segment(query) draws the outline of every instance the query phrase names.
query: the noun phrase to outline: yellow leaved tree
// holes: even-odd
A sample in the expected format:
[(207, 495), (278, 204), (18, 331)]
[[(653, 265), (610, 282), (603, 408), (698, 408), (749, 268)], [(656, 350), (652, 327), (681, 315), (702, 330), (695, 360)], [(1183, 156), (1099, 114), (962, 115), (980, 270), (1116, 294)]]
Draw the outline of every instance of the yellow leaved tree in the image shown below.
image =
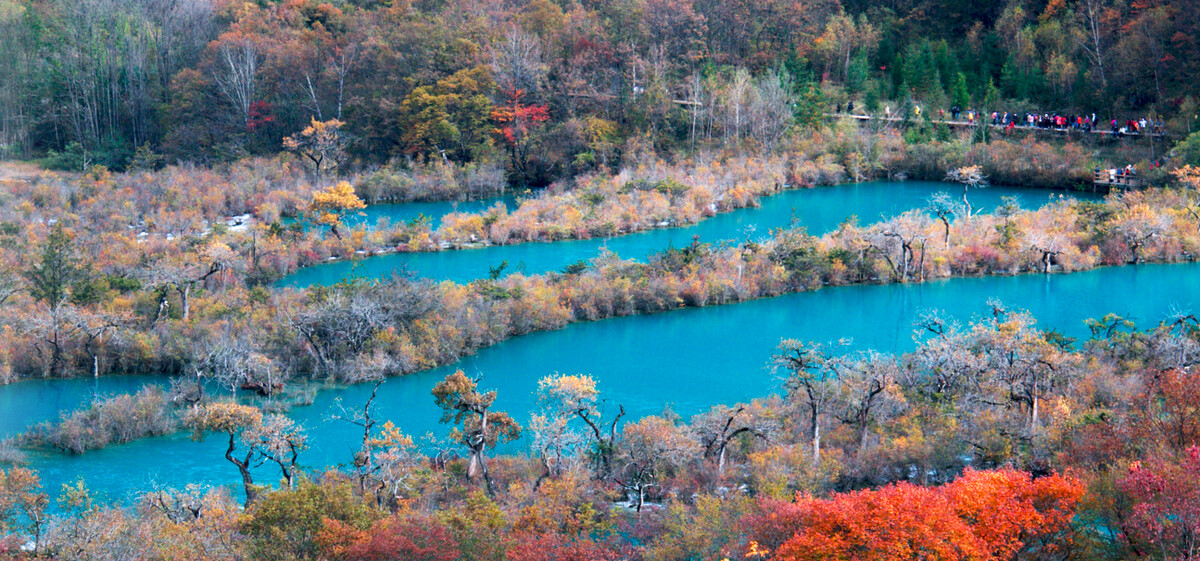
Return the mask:
[(343, 217), (349, 212), (363, 209), (366, 205), (355, 193), (353, 186), (344, 180), (335, 185), (323, 190), (313, 192), (309, 209), (317, 224), (330, 226), (332, 232), (338, 239), (342, 238), (337, 228), (342, 224)]

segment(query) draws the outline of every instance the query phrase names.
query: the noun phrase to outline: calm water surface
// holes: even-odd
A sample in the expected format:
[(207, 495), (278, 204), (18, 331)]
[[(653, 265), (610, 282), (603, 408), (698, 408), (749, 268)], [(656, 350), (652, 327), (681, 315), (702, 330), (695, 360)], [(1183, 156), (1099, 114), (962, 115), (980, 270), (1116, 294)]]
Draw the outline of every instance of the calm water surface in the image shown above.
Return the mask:
[(360, 214), (350, 214), (344, 218), (343, 223), (352, 227), (365, 226), (369, 228), (375, 227), (381, 219), (385, 219), (392, 225), (410, 221), (422, 216), (430, 218), (432, 228), (436, 230), (440, 225), (440, 220), (444, 215), (454, 212), (478, 213), (502, 201), (511, 210), (517, 207), (517, 197), (507, 196), (469, 201), (416, 202), (375, 204), (367, 206)]
[[(466, 282), (487, 276), (490, 268), (507, 261), (507, 271), (521, 270), (529, 274), (561, 270), (571, 263), (595, 258), (606, 248), (625, 258), (642, 259), (669, 246), (684, 247), (696, 236), (707, 243), (744, 238), (752, 231), (755, 238), (766, 236), (770, 229), (790, 226), (794, 221), (814, 234), (822, 234), (833, 230), (850, 216), (857, 216), (862, 224), (871, 223), (924, 205), (930, 196), (939, 191), (947, 191), (956, 196), (961, 194), (961, 186), (942, 183), (909, 181), (905, 182), (877, 182), (789, 191), (761, 199), (761, 206), (724, 213), (687, 227), (658, 229), (604, 239), (573, 240), (550, 243), (530, 243), (453, 251), (389, 254), (360, 260), (335, 262), (304, 268), (278, 282), (279, 286), (303, 287), (316, 284), (329, 285), (352, 277), (386, 278), (402, 268), (421, 277)], [(969, 197), (975, 209), (987, 212), (995, 208), (1004, 196), (1017, 196), (1025, 208), (1036, 208), (1055, 198), (1066, 196), (1099, 200), (1099, 195), (1083, 192), (1066, 195), (1062, 192), (994, 186), (972, 191)]]

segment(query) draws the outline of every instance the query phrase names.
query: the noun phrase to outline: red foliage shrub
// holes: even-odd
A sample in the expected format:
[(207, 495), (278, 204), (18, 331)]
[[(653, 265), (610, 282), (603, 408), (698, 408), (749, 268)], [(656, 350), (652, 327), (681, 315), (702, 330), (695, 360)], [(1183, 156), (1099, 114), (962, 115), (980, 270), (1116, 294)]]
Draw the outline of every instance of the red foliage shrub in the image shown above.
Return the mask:
[(452, 561), (460, 556), (459, 544), (448, 529), (432, 518), (422, 517), (392, 517), (377, 522), (369, 530), (361, 531), (335, 520), (325, 519), (323, 527), (316, 540), (322, 552), (322, 557), (331, 561), (385, 561), (402, 558), (406, 561)]

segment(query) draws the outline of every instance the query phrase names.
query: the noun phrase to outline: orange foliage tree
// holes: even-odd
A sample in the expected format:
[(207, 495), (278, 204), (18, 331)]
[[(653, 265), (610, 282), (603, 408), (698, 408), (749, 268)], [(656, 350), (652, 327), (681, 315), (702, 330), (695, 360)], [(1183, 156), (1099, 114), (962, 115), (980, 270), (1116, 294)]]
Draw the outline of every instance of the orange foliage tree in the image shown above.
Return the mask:
[(363, 209), (366, 205), (355, 193), (353, 187), (350, 183), (343, 181), (327, 189), (313, 193), (310, 209), (316, 215), (316, 223), (330, 226), (332, 232), (338, 239), (342, 238), (337, 228), (342, 222), (342, 218), (346, 213)]
[(1055, 475), (1034, 479), (1029, 474), (1012, 470), (976, 471), (968, 469), (960, 479), (935, 489), (902, 482), (879, 489), (837, 494), (826, 500), (803, 496), (777, 513), (760, 514), (747, 519), (752, 527), (749, 538), (763, 537), (766, 541), (750, 540), (748, 547), (761, 554), (773, 536), (779, 536), (790, 524), (795, 534), (773, 552), (775, 560), (905, 560), (927, 558), (944, 560), (995, 560), (1016, 558), (1025, 552), (1055, 552), (1070, 542), (1070, 521), (1084, 487), (1074, 478)]
[(314, 181), (319, 185), (325, 173), (335, 171), (345, 155), (345, 150), (349, 142), (348, 137), (340, 130), (343, 125), (341, 121), (334, 119), (323, 121), (312, 118), (309, 125), (298, 133), (284, 138), (283, 143), (284, 148), (306, 158), (312, 164)]

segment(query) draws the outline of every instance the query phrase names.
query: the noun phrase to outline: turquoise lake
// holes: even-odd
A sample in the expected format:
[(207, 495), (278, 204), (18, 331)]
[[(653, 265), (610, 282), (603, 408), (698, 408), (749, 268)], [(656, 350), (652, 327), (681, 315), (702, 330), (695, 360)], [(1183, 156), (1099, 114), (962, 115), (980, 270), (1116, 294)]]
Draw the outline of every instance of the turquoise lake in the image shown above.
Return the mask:
[[(625, 258), (642, 259), (669, 246), (682, 247), (690, 244), (695, 236), (706, 242), (744, 239), (752, 227), (752, 238), (767, 236), (770, 229), (786, 227), (795, 222), (814, 234), (822, 234), (833, 230), (850, 216), (858, 216), (860, 223), (869, 224), (914, 208), (923, 207), (930, 196), (939, 191), (947, 191), (957, 198), (961, 195), (961, 187), (943, 183), (910, 181), (906, 182), (877, 182), (794, 190), (762, 198), (760, 206), (727, 212), (686, 227), (657, 229), (609, 238), (541, 243), (537, 242), (472, 249), (417, 253), (394, 253), (359, 260), (331, 262), (302, 269), (278, 282), (278, 286), (302, 287), (316, 284), (329, 285), (350, 278), (386, 278), (402, 268), (418, 276), (441, 280), (466, 282), (487, 276), (489, 269), (507, 261), (507, 272), (519, 270), (532, 274), (561, 270), (571, 263), (595, 258), (606, 248)], [(995, 208), (1004, 196), (1017, 196), (1025, 208), (1037, 208), (1054, 198), (1069, 196), (1084, 199), (1100, 199), (1100, 195), (1084, 192), (1063, 192), (993, 186), (971, 191), (969, 199), (976, 210), (987, 212)]]
[[(377, 418), (391, 420), (412, 436), (447, 434), (429, 391), (435, 383), (457, 367), (483, 378), (482, 387), (499, 390), (496, 409), (508, 411), (522, 423), (529, 421), (537, 379), (554, 372), (591, 374), (597, 379), (610, 414), (622, 403), (631, 418), (658, 413), (668, 406), (685, 418), (718, 403), (730, 404), (780, 391), (780, 380), (766, 365), (781, 337), (823, 342), (850, 338), (854, 347), (901, 353), (912, 348), (913, 321), (925, 310), (937, 309), (963, 323), (987, 312), (986, 301), (993, 297), (1034, 313), (1042, 325), (1081, 339), (1088, 335), (1082, 321), (1116, 311), (1148, 328), (1176, 310), (1192, 310), (1200, 296), (1200, 263), (1106, 268), (1077, 274), (953, 279), (914, 285), (876, 285), (839, 287), (728, 306), (678, 310), (661, 314), (579, 323), (558, 331), (530, 334), (487, 349), (452, 366), (386, 381), (376, 403)], [(548, 271), (579, 259), (573, 252), (626, 243), (621, 255), (642, 256), (671, 244), (684, 245), (696, 234), (709, 241), (741, 237), (747, 225), (756, 224), (758, 233), (790, 223), (794, 211), (813, 232), (827, 231), (852, 213), (867, 222), (917, 206), (945, 184), (883, 183), (789, 192), (763, 201), (763, 207), (724, 214), (689, 228), (660, 230), (603, 241), (540, 243), (465, 251), (400, 256), (410, 258), (455, 256), (465, 267), (471, 259), (491, 265), (491, 257), (515, 249), (537, 256)], [(188, 483), (236, 485), (237, 470), (223, 459), (224, 443), (220, 436), (193, 443), (186, 433), (142, 440), (76, 456), (48, 453), (31, 453), (30, 466), (39, 470), (48, 491), (83, 477), (89, 486), (110, 500), (125, 501), (135, 493), (159, 486), (181, 487)], [(151, 377), (29, 381), (0, 388), (0, 433), (7, 434), (86, 402), (92, 395), (132, 391)], [(361, 406), (371, 388), (360, 386), (322, 391), (313, 405), (294, 409), (290, 414), (310, 430), (310, 448), (300, 458), (312, 470), (349, 462), (358, 444), (358, 427), (332, 420), (339, 399), (348, 407)], [(1027, 208), (1061, 195), (1042, 191), (991, 188), (971, 193), (975, 208), (993, 209), (1002, 195), (1018, 194)], [(275, 482), (278, 473), (265, 468), (258, 472), (259, 483)], [(506, 451), (523, 451), (524, 441), (507, 446)], [(362, 265), (386, 262), (385, 257), (365, 260)], [(325, 283), (337, 279), (328, 271)], [(473, 273), (446, 271), (466, 277)]]
[[(439, 413), (429, 392), (433, 385), (456, 367), (484, 378), (482, 386), (499, 390), (496, 409), (511, 412), (520, 422), (528, 422), (538, 378), (553, 373), (589, 373), (595, 376), (612, 412), (620, 402), (632, 418), (660, 412), (668, 405), (685, 418), (717, 403), (732, 403), (780, 391), (780, 381), (766, 366), (773, 349), (783, 336), (824, 342), (849, 337), (855, 347), (900, 352), (913, 348), (913, 323), (922, 311), (935, 308), (964, 323), (987, 312), (986, 299), (996, 296), (1012, 307), (1031, 310), (1044, 328), (1054, 328), (1080, 340), (1088, 335), (1082, 321), (1114, 311), (1135, 320), (1142, 326), (1152, 326), (1176, 309), (1194, 310), (1200, 295), (1200, 264), (1115, 267), (1067, 275), (1034, 275), (957, 279), (914, 285), (880, 285), (839, 287), (728, 306), (693, 309), (575, 324), (564, 329), (520, 337), (485, 350), (452, 366), (390, 380), (382, 386), (376, 409), (378, 418), (392, 420), (403, 430), (418, 437), (429, 431), (444, 437), (447, 428), (437, 423)], [(113, 500), (123, 500), (154, 485), (181, 487), (190, 482), (233, 485), (238, 481), (235, 468), (223, 460), (224, 445), (218, 436), (198, 443), (181, 434), (147, 439), (81, 455), (42, 454), (31, 456), (31, 467), (39, 470), (49, 490), (83, 476), (89, 486)], [(301, 458), (306, 467), (320, 468), (349, 462), (357, 445), (357, 427), (328, 420), (339, 397), (349, 407), (363, 402), (370, 388), (360, 386), (321, 392), (313, 405), (295, 409), (291, 414), (310, 429), (311, 447)], [(276, 473), (263, 469), (260, 481), (275, 481)], [(0, 393), (20, 392), (29, 386), (0, 387)], [(21, 415), (20, 406), (6, 415)], [(520, 442), (508, 450), (521, 450)]]

